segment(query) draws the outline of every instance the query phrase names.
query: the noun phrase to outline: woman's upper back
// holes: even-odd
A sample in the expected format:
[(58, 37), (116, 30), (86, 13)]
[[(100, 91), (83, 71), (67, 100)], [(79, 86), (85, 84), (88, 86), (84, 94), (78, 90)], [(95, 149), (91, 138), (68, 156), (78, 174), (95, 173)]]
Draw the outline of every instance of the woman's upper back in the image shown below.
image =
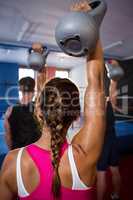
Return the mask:
[[(52, 188), (52, 183), (54, 171), (53, 172), (53, 167), (51, 161), (51, 155), (50, 151), (46, 150), (43, 149), (38, 146), (33, 144), (26, 147), (26, 151), (23, 152), (23, 149), (20, 150), (17, 157), (17, 166), (16, 164), (17, 177), (18, 193), (21, 198), (19, 199), (31, 200), (29, 199), (36, 200), (45, 200), (45, 199), (49, 200), (53, 199)], [(90, 188), (87, 187), (80, 178), (78, 172), (74, 159), (73, 155), (72, 146), (69, 146), (65, 143), (62, 147), (61, 159), (60, 163), (59, 172), (61, 180), (61, 197), (60, 199), (64, 200), (69, 198), (70, 199), (74, 198), (78, 199), (82, 199), (84, 200), (88, 199), (91, 194)], [(27, 163), (25, 163), (25, 158), (27, 161)], [(88, 173), (89, 175), (89, 170)]]

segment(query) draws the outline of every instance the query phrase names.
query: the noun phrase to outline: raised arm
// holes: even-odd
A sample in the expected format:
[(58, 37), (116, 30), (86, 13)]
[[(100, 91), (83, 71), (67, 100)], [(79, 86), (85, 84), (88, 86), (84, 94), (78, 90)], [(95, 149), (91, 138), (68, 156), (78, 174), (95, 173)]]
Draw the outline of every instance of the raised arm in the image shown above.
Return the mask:
[(111, 80), (110, 83), (109, 92), (110, 100), (114, 109), (116, 109), (117, 103), (117, 85), (118, 85), (117, 81)]
[(81, 146), (81, 147), (86, 154), (92, 164), (96, 163), (100, 154), (101, 148), (103, 143), (105, 126), (105, 102), (104, 89), (103, 82), (104, 70), (103, 53), (100, 41), (98, 41), (96, 47), (94, 51), (87, 60), (87, 71), (86, 69), (87, 75), (88, 85), (86, 89), (84, 103), (84, 123), (83, 127), (80, 131), (76, 136), (72, 142)]
[[(37, 85), (37, 93), (39, 93), (42, 89), (46, 81), (46, 77), (47, 79), (46, 74), (47, 76), (46, 71), (46, 66), (44, 65), (41, 70), (37, 73), (37, 81), (36, 79)], [(34, 50), (34, 52), (39, 52), (37, 53), (43, 54), (44, 52), (43, 48), (43, 44), (38, 42), (36, 42), (32, 44), (32, 50)]]
[[(114, 111), (122, 112), (122, 109), (118, 107), (117, 100), (118, 92), (117, 85), (118, 87), (118, 82), (121, 77), (121, 73), (120, 72), (120, 78), (119, 78), (116, 80), (111, 79), (110, 81), (109, 94), (110, 100), (112, 104)], [(115, 69), (119, 66), (120, 67), (118, 62), (115, 60), (111, 60), (112, 64), (111, 62), (113, 68)], [(119, 77), (118, 74), (119, 76), (119, 70), (117, 73), (118, 73), (117, 77)], [(113, 69), (111, 70), (113, 71)], [(113, 74), (113, 72), (111, 73)], [(116, 74), (116, 72), (114, 73)]]

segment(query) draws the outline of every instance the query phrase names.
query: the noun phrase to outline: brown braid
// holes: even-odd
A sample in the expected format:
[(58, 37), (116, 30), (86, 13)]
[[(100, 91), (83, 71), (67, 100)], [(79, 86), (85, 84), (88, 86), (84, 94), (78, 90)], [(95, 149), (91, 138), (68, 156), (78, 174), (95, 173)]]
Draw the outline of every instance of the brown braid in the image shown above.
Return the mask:
[(63, 136), (61, 133), (63, 128), (62, 121), (62, 110), (61, 99), (59, 94), (58, 91), (52, 89), (51, 95), (49, 95), (49, 92), (45, 94), (48, 95), (48, 96), (46, 104), (48, 103), (50, 105), (47, 110), (48, 116), (47, 114), (46, 121), (47, 123), (51, 129), (51, 141), (52, 159), (52, 164), (54, 168), (54, 174), (53, 181), (52, 190), (56, 198), (59, 197), (60, 191), (60, 186), (61, 184), (59, 175), (58, 171), (59, 163), (59, 157), (61, 146), (64, 142), (65, 138), (65, 134), (63, 138)]
[(54, 174), (53, 181), (52, 190), (55, 196), (55, 197), (59, 197), (60, 191), (60, 187), (61, 183), (58, 171), (59, 163), (60, 162), (59, 157), (60, 150), (61, 146), (63, 143), (65, 138), (61, 138), (60, 136), (60, 132), (62, 129), (62, 128), (61, 126), (59, 130), (59, 128), (55, 128), (55, 131), (54, 128), (52, 132), (53, 132), (51, 139), (51, 146), (53, 157), (52, 162), (55, 172), (54, 170)]
[[(53, 193), (56, 199), (57, 198), (58, 198), (60, 194), (60, 189), (61, 183), (59, 173), (58, 171), (60, 159), (61, 147), (64, 142), (66, 137), (66, 133), (64, 133), (64, 128), (69, 126), (79, 115), (80, 111), (79, 98), (79, 93), (77, 88), (71, 81), (67, 79), (61, 79), (57, 78), (50, 80), (45, 86), (41, 94), (38, 98), (38, 107), (40, 107), (43, 114), (43, 118), (42, 116), (39, 117), (42, 125), (45, 123), (43, 119), (44, 117), (47, 125), (51, 130), (51, 141), (52, 159), (52, 163), (54, 170), (54, 174), (52, 188)], [(70, 94), (70, 99), (66, 98), (66, 95), (68, 91)], [(75, 100), (74, 106), (71, 102), (71, 100)]]

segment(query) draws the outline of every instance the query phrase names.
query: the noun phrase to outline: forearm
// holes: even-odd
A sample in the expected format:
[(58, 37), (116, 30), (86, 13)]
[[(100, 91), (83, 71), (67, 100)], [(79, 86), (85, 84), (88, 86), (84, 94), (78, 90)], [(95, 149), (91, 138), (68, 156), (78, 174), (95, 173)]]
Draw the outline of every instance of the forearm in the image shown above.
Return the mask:
[(5, 132), (5, 141), (9, 149), (11, 149), (12, 145), (11, 133), (9, 132)]
[(103, 62), (103, 51), (100, 40), (98, 40), (94, 51), (90, 54), (88, 55), (89, 59), (89, 63), (90, 62), (95, 60), (100, 61), (102, 60)]
[(92, 53), (87, 61), (87, 74), (88, 86), (95, 91), (103, 91), (104, 87), (103, 86), (104, 67), (103, 53), (102, 48), (100, 42), (101, 41), (98, 41), (94, 52)]
[(87, 64), (87, 75), (88, 85), (86, 90), (85, 99), (85, 115), (87, 112), (88, 117), (94, 115), (95, 115), (100, 112), (103, 112), (104, 110), (105, 103), (104, 88), (103, 82), (104, 72), (104, 66), (103, 53), (100, 42), (98, 42), (95, 51), (88, 57)]
[(110, 100), (112, 104), (114, 110), (118, 109), (117, 108), (117, 81), (115, 81), (111, 80), (110, 83), (109, 92)]
[(38, 72), (37, 81), (37, 93), (38, 93), (43, 89), (44, 85), (46, 82), (46, 77), (47, 79), (46, 75), (46, 71), (45, 66), (41, 72)]
[(11, 148), (12, 144), (11, 131), (9, 123), (7, 118), (6, 117), (4, 121), (5, 135), (5, 140), (7, 145), (9, 149)]

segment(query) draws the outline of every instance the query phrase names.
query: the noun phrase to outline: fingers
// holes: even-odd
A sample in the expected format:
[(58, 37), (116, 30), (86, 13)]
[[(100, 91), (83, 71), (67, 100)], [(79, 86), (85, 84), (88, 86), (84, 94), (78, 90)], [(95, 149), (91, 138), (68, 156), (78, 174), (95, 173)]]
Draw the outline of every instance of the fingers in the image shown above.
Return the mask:
[(78, 1), (77, 3), (73, 3), (71, 7), (71, 10), (74, 11), (78, 11), (80, 9), (80, 5)]
[(88, 3), (87, 0), (83, 0), (85, 1), (80, 1), (76, 3), (75, 3), (71, 6), (71, 10), (74, 11), (86, 11), (91, 10), (91, 8)]
[(43, 47), (42, 43), (38, 42), (36, 42), (32, 44), (32, 49), (36, 52), (43, 53)]

